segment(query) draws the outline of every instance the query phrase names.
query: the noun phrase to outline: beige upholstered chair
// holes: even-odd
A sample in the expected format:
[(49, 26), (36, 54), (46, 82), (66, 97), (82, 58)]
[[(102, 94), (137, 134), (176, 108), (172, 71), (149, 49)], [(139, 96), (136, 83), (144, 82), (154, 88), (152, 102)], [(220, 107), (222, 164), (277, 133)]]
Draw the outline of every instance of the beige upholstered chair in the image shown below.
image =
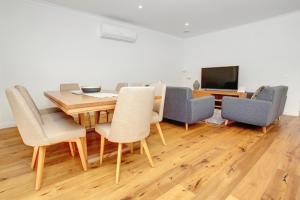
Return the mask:
[[(110, 113), (113, 113), (113, 110), (107, 110), (105, 111), (101, 111), (101, 112), (100, 111), (96, 112), (96, 115), (99, 117), (96, 117), (97, 121), (96, 119), (96, 123), (99, 123), (100, 115), (100, 113), (102, 113), (100, 112), (105, 113), (106, 117), (106, 121), (108, 124), (109, 120), (109, 117)], [(116, 86), (115, 90), (117, 93), (122, 89), (120, 88), (127, 87), (128, 87), (128, 83), (118, 83)]]
[(56, 107), (39, 110), (32, 98), (28, 91), (25, 87), (20, 85), (16, 85), (15, 87), (25, 100), (36, 117), (39, 118), (39, 116), (41, 116), (41, 120), (43, 120), (43, 118), (52, 119), (62, 118), (69, 117), (66, 115), (57, 108)]
[[(95, 116), (97, 116), (95, 119), (96, 123), (99, 123), (100, 117), (101, 112), (104, 113), (105, 113), (106, 117), (106, 121), (108, 124), (109, 120), (109, 116), (112, 111), (113, 113), (113, 110), (105, 110), (107, 111), (103, 111), (99, 112), (101, 111), (96, 112), (95, 111)], [(119, 92), (121, 88), (126, 87), (128, 87), (128, 83), (118, 83), (116, 86), (115, 91), (118, 92)]]
[(116, 92), (118, 92), (122, 89), (120, 88), (127, 87), (128, 87), (128, 83), (118, 83), (115, 89)]
[[(25, 100), (34, 114), (37, 118), (39, 121), (40, 119), (42, 123), (44, 119), (45, 120), (55, 120), (64, 118), (68, 118), (70, 116), (65, 115), (62, 111), (61, 113), (57, 108), (51, 108), (40, 111), (33, 100), (31, 96), (26, 88), (20, 85), (16, 85), (15, 87)], [(72, 143), (70, 142), (69, 141), (69, 146), (72, 157), (74, 157), (74, 147)], [(34, 152), (35, 155), (35, 151), (38, 149), (35, 149)], [(32, 167), (33, 169), (33, 164)]]
[(76, 90), (80, 90), (80, 87), (78, 83), (62, 83), (64, 84), (60, 84), (60, 91), (67, 91)]
[(122, 152), (122, 146), (124, 143), (128, 143), (132, 144), (134, 142), (140, 141), (145, 151), (151, 166), (153, 166), (153, 162), (145, 139), (150, 133), (150, 122), (151, 118), (154, 99), (154, 87), (125, 87), (120, 90), (115, 110), (111, 124), (103, 124), (97, 125), (95, 129), (97, 133), (101, 135), (100, 158), (100, 164), (101, 166), (103, 157), (104, 149), (105, 138), (106, 139), (112, 142), (118, 143), (118, 154), (117, 158), (116, 179), (116, 183), (120, 182), (119, 181), (120, 167)]
[(86, 172), (87, 168), (87, 163), (85, 154), (83, 149), (82, 140), (86, 133), (84, 128), (74, 123), (72, 119), (68, 118), (63, 118), (56, 116), (58, 118), (48, 116), (44, 116), (40, 115), (38, 110), (34, 104), (29, 104), (29, 99), (25, 99), (19, 91), (15, 88), (9, 88), (5, 91), (16, 122), (18, 128), (23, 141), (26, 145), (34, 147), (34, 153), (32, 159), (32, 167), (33, 169), (36, 162), (38, 156), (36, 184), (35, 187), (36, 190), (40, 189), (41, 185), (44, 163), (46, 148), (47, 146), (63, 142), (67, 142), (71, 141), (76, 142), (79, 152), (83, 168)]
[(161, 97), (160, 101), (156, 101), (154, 102), (152, 116), (151, 123), (156, 125), (162, 141), (165, 146), (166, 144), (165, 139), (163, 134), (159, 123), (162, 121), (163, 117), (164, 106), (166, 90), (166, 84), (162, 82), (158, 82), (150, 85), (155, 88), (155, 96), (161, 96)]
[[(64, 84), (60, 84), (60, 91), (63, 92), (75, 90), (79, 90), (81, 89), (79, 84), (77, 83), (62, 83)], [(70, 151), (72, 156), (74, 157), (75, 155), (75, 147), (73, 143), (71, 142), (69, 142)], [(90, 128), (92, 126), (91, 119), (91, 115), (90, 113), (86, 113), (88, 117), (89, 124)], [(79, 122), (80, 120), (78, 116), (76, 115), (72, 115), (72, 116), (76, 122)], [(94, 112), (95, 121), (98, 121), (96, 116), (97, 116), (96, 112)], [(86, 148), (86, 138), (84, 138), (84, 145)]]
[(135, 83), (130, 83), (129, 86), (132, 87), (141, 87), (145, 86), (145, 84), (137, 82), (133, 82)]

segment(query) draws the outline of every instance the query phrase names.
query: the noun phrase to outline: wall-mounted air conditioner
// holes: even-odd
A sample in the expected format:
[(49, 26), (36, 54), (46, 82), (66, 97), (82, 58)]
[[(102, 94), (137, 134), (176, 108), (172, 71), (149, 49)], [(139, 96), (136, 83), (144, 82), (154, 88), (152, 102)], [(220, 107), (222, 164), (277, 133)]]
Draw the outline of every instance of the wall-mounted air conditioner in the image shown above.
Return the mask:
[(112, 25), (107, 24), (103, 24), (101, 28), (101, 37), (103, 38), (116, 40), (130, 42), (135, 42), (137, 38), (137, 33), (131, 30), (124, 28)]

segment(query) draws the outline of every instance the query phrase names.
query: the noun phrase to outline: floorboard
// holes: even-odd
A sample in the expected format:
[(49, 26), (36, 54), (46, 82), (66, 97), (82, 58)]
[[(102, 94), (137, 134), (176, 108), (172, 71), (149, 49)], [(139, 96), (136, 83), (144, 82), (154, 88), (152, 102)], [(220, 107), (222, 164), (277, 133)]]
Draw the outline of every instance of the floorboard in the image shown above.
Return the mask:
[[(35, 172), (30, 169), (31, 159), (33, 148), (24, 145), (16, 128), (0, 129), (0, 199), (121, 199), (125, 200), (138, 199), (157, 199), (161, 200), (184, 199), (225, 199), (229, 200), (264, 199), (300, 199), (300, 118), (284, 116), (281, 120), (274, 123), (267, 134), (263, 134), (259, 128), (242, 124), (234, 123), (227, 127), (201, 123), (189, 126), (189, 131), (185, 131), (184, 125), (165, 122), (161, 124), (168, 146), (163, 146), (155, 126), (151, 126), (151, 133), (147, 141), (155, 166), (151, 168), (145, 155), (139, 155), (139, 143), (135, 144), (133, 154), (127, 153), (122, 157), (120, 183), (116, 186), (115, 181), (116, 155), (103, 160), (103, 164), (100, 168), (98, 163), (91, 163), (87, 172), (83, 172), (78, 154), (72, 159), (66, 142), (47, 148), (43, 181), (41, 191), (34, 191), (35, 177)], [(87, 139), (89, 154), (98, 154), (100, 137), (95, 133), (90, 132)], [(106, 147), (106, 152), (116, 151), (116, 145), (109, 143)]]

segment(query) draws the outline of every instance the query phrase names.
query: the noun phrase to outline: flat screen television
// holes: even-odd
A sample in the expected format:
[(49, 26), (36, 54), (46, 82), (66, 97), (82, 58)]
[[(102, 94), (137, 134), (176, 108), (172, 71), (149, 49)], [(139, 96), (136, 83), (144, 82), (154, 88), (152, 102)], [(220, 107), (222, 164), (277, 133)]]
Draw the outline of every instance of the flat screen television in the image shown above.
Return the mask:
[(237, 90), (238, 88), (239, 67), (240, 66), (228, 66), (224, 67), (220, 67), (202, 68), (201, 83), (201, 88), (206, 89), (212, 89), (233, 90)]

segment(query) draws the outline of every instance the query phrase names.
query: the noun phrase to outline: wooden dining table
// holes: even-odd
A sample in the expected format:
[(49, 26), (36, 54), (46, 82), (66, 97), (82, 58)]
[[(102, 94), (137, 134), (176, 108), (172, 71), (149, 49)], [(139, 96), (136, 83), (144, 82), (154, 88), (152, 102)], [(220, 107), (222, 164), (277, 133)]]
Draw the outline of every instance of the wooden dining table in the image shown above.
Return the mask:
[[(44, 95), (52, 102), (61, 110), (66, 114), (74, 116), (74, 115), (78, 115), (79, 122), (83, 127), (87, 128), (87, 123), (86, 114), (91, 112), (95, 112), (95, 122), (98, 122), (99, 120), (100, 111), (114, 110), (117, 102), (117, 97), (108, 97), (100, 98), (86, 95), (86, 94), (75, 93), (71, 91), (44, 91)], [(87, 156), (88, 156), (87, 152), (87, 148), (86, 137), (84, 140), (84, 149)], [(106, 90), (102, 92), (108, 93), (112, 93), (116, 94), (115, 91)], [(161, 101), (161, 96), (155, 96), (155, 101)], [(88, 159), (89, 163), (95, 161), (95, 159)], [(99, 157), (97, 156), (96, 160)], [(127, 150), (129, 149), (124, 149)]]
[[(78, 116), (80, 120), (80, 124), (84, 126), (85, 127), (86, 120), (85, 118), (85, 114), (91, 112), (105, 111), (110, 110), (114, 110), (116, 104), (117, 98), (118, 97), (111, 97), (99, 98), (82, 94), (76, 94), (70, 91), (47, 91), (43, 93), (48, 99), (52, 101), (55, 105), (65, 113), (68, 115), (78, 115)], [(106, 91), (104, 92), (111, 93), (115, 93), (117, 92), (111, 91)]]

